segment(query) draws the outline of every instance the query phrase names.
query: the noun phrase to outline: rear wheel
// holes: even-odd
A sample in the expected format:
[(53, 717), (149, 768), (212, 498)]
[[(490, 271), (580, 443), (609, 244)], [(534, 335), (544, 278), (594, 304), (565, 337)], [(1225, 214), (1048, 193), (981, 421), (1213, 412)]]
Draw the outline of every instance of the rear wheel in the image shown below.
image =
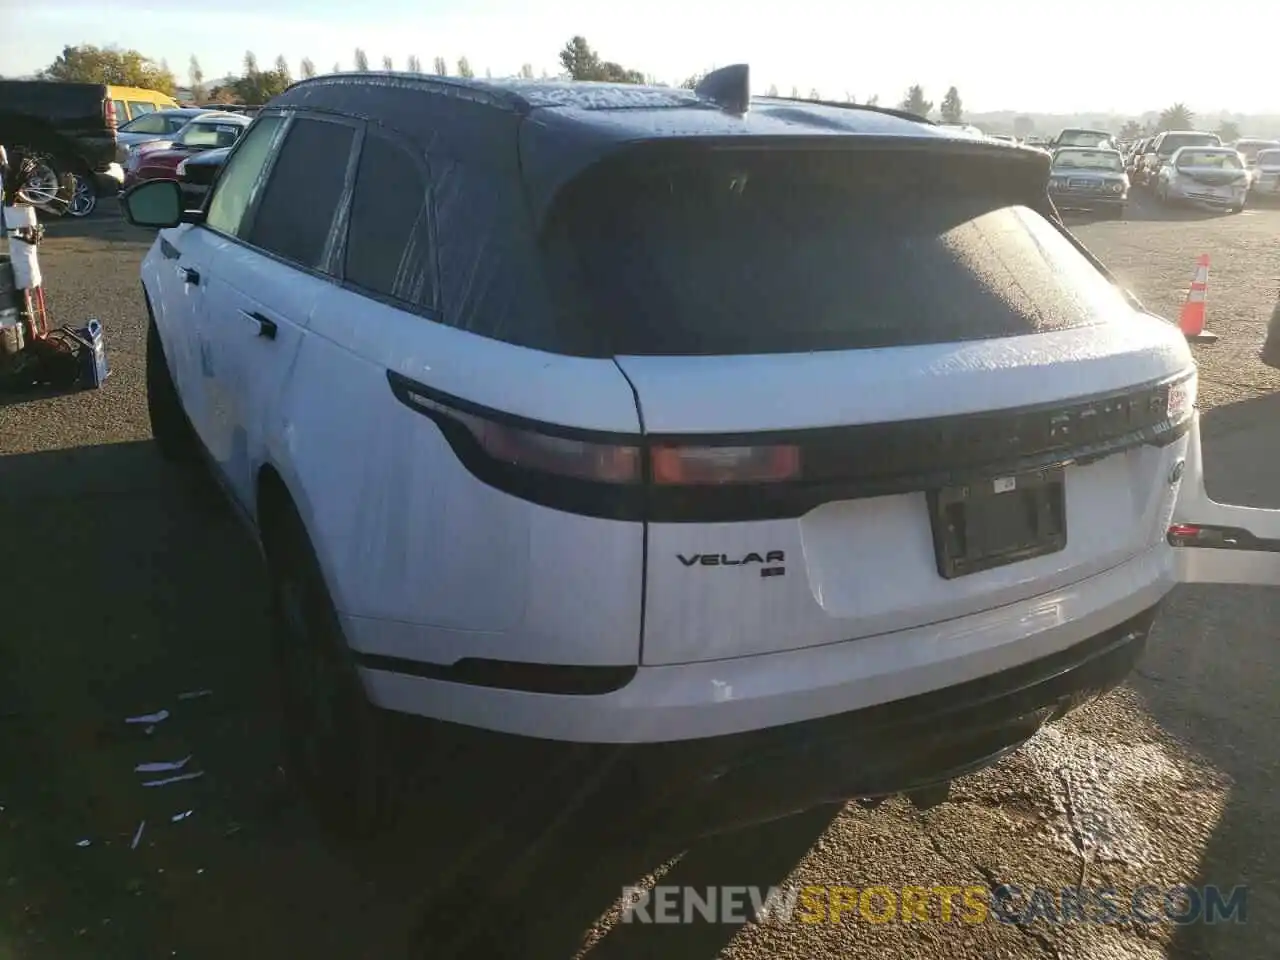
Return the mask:
[(287, 751), (292, 770), (317, 815), (332, 831), (346, 839), (368, 838), (384, 822), (393, 793), (382, 755), (381, 719), (367, 696), (302, 522), (290, 503), (279, 506), (264, 532), (270, 578), (275, 651)]
[(76, 218), (81, 218), (89, 216), (95, 211), (98, 200), (96, 189), (93, 179), (88, 173), (83, 171), (72, 175), (73, 179), (72, 195), (71, 200), (67, 207), (67, 214)]

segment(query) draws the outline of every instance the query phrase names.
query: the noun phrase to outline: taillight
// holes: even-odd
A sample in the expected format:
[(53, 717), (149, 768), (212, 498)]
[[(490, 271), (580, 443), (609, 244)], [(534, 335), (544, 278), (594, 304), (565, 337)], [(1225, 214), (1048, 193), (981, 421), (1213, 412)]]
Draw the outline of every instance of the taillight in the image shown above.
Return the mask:
[(598, 443), (574, 438), (557, 436), (488, 419), (451, 408), (413, 390), (405, 390), (403, 396), (413, 405), (425, 411), (435, 411), (464, 427), (488, 457), (499, 464), (568, 478), (616, 484), (637, 484), (642, 479), (642, 457), (639, 445)]
[(799, 479), (801, 475), (800, 449), (793, 445), (732, 446), (683, 446), (659, 445), (650, 449), (652, 482), (661, 485), (692, 485), (778, 482)]
[(104, 100), (104, 116), (107, 126), (114, 132), (118, 125), (116, 112), (114, 102), (110, 99)]

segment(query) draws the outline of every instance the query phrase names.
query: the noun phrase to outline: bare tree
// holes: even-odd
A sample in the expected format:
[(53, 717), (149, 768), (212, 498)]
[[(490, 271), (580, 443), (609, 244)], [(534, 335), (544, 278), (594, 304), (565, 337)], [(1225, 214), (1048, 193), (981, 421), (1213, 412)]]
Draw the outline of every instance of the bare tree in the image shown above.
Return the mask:
[(339, 62), (335, 62), (331, 72), (335, 74), (343, 72), (341, 66)]
[(524, 79), (530, 80), (534, 79), (534, 71), (532, 65), (527, 62), (520, 67), (519, 76)]
[(189, 62), (189, 77), (192, 100), (198, 103), (204, 101), (207, 95), (204, 85), (204, 73), (196, 56), (192, 55)]
[(382, 67), (384, 71), (390, 72), (394, 71), (394, 66), (392, 58), (388, 55), (384, 55), (382, 59)]
[(290, 69), (284, 56), (280, 55), (276, 58), (274, 70), (285, 88), (292, 83), (292, 78)]
[(767, 90), (766, 95), (770, 97), (776, 97), (779, 95), (778, 88), (776, 84), (770, 84)]
[(466, 56), (461, 56), (457, 62), (457, 68), (458, 76), (462, 78), (474, 78), (474, 73)]
[(418, 56), (415, 54), (413, 55), (409, 55), (407, 62), (407, 70), (411, 73), (421, 74), (423, 72), (421, 62)]
[(301, 61), (300, 66), (300, 73), (302, 78), (307, 79), (314, 77), (317, 73), (313, 62), (308, 57), (304, 57)]
[(441, 56), (435, 56), (433, 64), (433, 74), (440, 76), (448, 76), (449, 74), (447, 62), (445, 58)]
[(354, 57), (355, 67), (357, 71), (367, 71), (369, 67), (368, 59), (367, 55), (363, 49), (356, 47)]

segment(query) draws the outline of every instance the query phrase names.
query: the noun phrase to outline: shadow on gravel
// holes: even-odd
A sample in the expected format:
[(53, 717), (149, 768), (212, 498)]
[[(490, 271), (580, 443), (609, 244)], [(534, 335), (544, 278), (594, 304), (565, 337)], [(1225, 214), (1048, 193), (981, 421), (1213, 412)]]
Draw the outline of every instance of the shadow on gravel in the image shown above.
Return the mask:
[[(0, 539), (5, 568), (0, 591), (0, 955), (35, 960), (267, 957), (561, 959), (578, 953), (585, 937), (599, 940), (592, 957), (712, 956), (734, 934), (731, 925), (616, 925), (600, 920), (623, 891), (668, 859), (670, 843), (657, 838), (647, 849), (607, 850), (581, 836), (572, 818), (552, 836), (544, 828), (565, 805), (535, 749), (482, 765), (460, 734), (451, 758), (421, 770), (403, 800), (409, 816), (378, 843), (353, 851), (327, 842), (293, 792), (284, 769), (272, 688), (262, 567), (256, 551), (225, 509), (159, 459), (151, 442), (131, 442), (0, 458)], [(830, 822), (835, 811), (824, 810), (701, 843), (671, 868), (666, 883), (774, 886), (784, 880)], [(400, 744), (409, 763), (422, 728), (404, 719)], [(184, 761), (179, 771), (138, 772), (137, 764)], [(144, 782), (195, 772), (198, 778), (148, 788)], [(164, 710), (164, 719), (126, 723)]]
[[(1166, 733), (1234, 781), (1192, 886), (1217, 885), (1227, 891), (1239, 884), (1249, 885), (1245, 922), (1178, 926), (1168, 955), (1172, 958), (1230, 958), (1277, 956), (1280, 951), (1280, 888), (1276, 883), (1280, 836), (1274, 827), (1280, 816), (1280, 744), (1276, 736), (1280, 720), (1280, 589), (1257, 587), (1200, 586), (1179, 588), (1169, 599), (1161, 620), (1185, 622), (1183, 629), (1160, 630), (1132, 684)], [(1208, 410), (1202, 420), (1210, 493), (1219, 501), (1280, 508), (1280, 394)], [(1169, 822), (1168, 830), (1176, 836), (1182, 825)], [(1230, 462), (1229, 471), (1213, 465)]]

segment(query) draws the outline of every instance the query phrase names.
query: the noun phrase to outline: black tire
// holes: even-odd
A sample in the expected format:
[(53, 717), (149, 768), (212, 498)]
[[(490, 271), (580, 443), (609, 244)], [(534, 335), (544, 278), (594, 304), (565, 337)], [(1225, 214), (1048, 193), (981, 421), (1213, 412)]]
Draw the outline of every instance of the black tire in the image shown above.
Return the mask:
[(385, 756), (387, 743), (381, 713), (369, 701), (302, 522), (290, 504), (275, 509), (264, 532), (270, 581), (275, 658), (290, 779), (299, 785), (317, 817), (339, 839), (355, 841), (368, 840), (390, 821), (396, 790)]
[(145, 374), (147, 404), (153, 435), (162, 456), (167, 460), (177, 463), (189, 463), (196, 460), (198, 449), (194, 431), (184, 410), (167, 364), (157, 327), (152, 318), (148, 326)]
[(74, 181), (71, 202), (67, 205), (66, 214), (71, 217), (79, 219), (90, 216), (95, 212), (98, 201), (97, 190), (92, 176), (86, 171), (81, 170), (73, 175)]

